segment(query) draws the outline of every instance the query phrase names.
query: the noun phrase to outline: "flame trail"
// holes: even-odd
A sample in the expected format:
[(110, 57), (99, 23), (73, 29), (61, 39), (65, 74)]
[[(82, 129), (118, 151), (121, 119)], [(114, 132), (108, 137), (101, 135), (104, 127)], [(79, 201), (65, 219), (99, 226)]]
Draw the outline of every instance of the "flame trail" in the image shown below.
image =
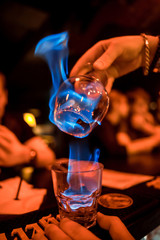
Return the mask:
[[(70, 134), (78, 129), (77, 137), (83, 137), (88, 135), (89, 133), (90, 124), (94, 124), (96, 121), (96, 110), (95, 108), (97, 104), (102, 97), (103, 88), (94, 84), (88, 84), (89, 81), (83, 80), (79, 86), (77, 81), (74, 86), (77, 90), (70, 88), (68, 89), (68, 81), (60, 93), (58, 91), (62, 82), (67, 79), (68, 71), (68, 32), (64, 32), (59, 34), (55, 34), (42, 39), (37, 45), (35, 51), (35, 55), (38, 55), (44, 58), (47, 62), (51, 72), (53, 87), (49, 105), (50, 109), (50, 113), (49, 117), (50, 121), (57, 125), (60, 129), (64, 131), (66, 126), (66, 133), (71, 128)], [(98, 165), (99, 151), (97, 148), (92, 155), (90, 152), (85, 140), (82, 147), (80, 142), (74, 142), (70, 148), (69, 164), (68, 168), (67, 183), (68, 184), (67, 189), (60, 193), (59, 197), (61, 200), (61, 207), (67, 212), (78, 210), (80, 215), (84, 215), (84, 211), (87, 206), (88, 210), (88, 214), (96, 215), (96, 197), (100, 194), (101, 186), (101, 170)], [(59, 112), (63, 112), (62, 120), (58, 114), (59, 126), (58, 124), (58, 120), (54, 118), (55, 105), (56, 101), (55, 101), (58, 94), (60, 95), (62, 102), (60, 106)], [(59, 124), (64, 124), (64, 127), (61, 129)], [(67, 110), (71, 112), (68, 117)]]
[(68, 46), (68, 41), (69, 37), (67, 32), (62, 32), (62, 33), (51, 35), (44, 38), (39, 41), (35, 49), (35, 55), (43, 57), (47, 62), (50, 70), (51, 72), (53, 86), (51, 92), (51, 96), (49, 104), (50, 109), (50, 113), (49, 117), (50, 121), (54, 123), (54, 117), (53, 119), (54, 113), (55, 99), (56, 95), (61, 83), (65, 80), (67, 79), (68, 71), (68, 53), (69, 55)]

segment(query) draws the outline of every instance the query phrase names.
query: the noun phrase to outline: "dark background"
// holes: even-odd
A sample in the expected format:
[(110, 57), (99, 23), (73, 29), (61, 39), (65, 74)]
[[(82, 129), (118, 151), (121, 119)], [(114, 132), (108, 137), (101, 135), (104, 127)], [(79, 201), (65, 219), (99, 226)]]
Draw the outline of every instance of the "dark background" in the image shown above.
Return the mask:
[[(58, 33), (64, 31), (68, 31), (70, 36), (69, 43), (69, 71), (80, 56), (90, 47), (99, 40), (124, 35), (134, 35), (143, 32), (153, 35), (158, 35), (160, 30), (160, 0), (85, 0), (77, 1), (57, 1), (53, 0), (37, 1), (39, 0), (6, 1), (0, 0), (0, 70), (6, 74), (8, 82), (10, 107), (14, 110), (26, 111), (30, 108), (38, 108), (41, 112), (40, 121), (44, 122), (48, 120), (48, 106), (51, 84), (51, 79), (50, 72), (46, 63), (42, 60), (34, 56), (34, 50), (37, 43), (40, 39), (48, 35)], [(160, 74), (152, 74), (148, 77), (143, 77), (141, 69), (137, 71), (125, 76), (120, 81), (116, 80), (114, 87), (125, 91), (136, 86), (143, 86), (150, 94), (155, 102), (160, 88)]]

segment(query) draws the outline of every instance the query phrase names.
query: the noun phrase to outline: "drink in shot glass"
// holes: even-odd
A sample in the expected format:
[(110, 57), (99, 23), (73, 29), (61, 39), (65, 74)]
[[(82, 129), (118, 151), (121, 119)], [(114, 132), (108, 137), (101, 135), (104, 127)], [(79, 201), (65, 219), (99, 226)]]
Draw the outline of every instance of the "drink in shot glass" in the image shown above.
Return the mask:
[(97, 162), (87, 161), (81, 161), (64, 159), (59, 161), (57, 165), (52, 167), (52, 175), (54, 191), (58, 204), (60, 217), (61, 219), (65, 217), (77, 222), (87, 228), (94, 226), (96, 222), (98, 198), (101, 193), (103, 164)]

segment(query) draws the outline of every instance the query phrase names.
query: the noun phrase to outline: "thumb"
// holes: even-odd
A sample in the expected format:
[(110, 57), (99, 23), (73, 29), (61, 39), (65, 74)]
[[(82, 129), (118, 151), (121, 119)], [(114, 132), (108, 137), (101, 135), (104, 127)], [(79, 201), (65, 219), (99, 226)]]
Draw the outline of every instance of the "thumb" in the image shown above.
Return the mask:
[(97, 215), (97, 221), (100, 227), (104, 229), (108, 230), (113, 240), (119, 239), (120, 240), (134, 240), (134, 239), (125, 226), (119, 218), (115, 216), (107, 216), (99, 212)]
[(108, 95), (110, 93), (114, 82), (114, 78), (113, 77), (109, 77), (107, 80), (107, 85), (105, 87), (106, 91), (107, 89)]

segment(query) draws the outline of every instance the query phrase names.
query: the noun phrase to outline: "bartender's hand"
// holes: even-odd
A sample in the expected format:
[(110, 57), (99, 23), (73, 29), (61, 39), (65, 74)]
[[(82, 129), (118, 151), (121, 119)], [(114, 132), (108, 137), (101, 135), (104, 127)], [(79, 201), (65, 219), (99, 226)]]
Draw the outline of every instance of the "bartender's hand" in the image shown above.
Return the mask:
[(15, 135), (14, 133), (4, 126), (0, 125), (0, 166), (7, 167), (13, 166), (18, 164), (27, 163), (30, 159), (30, 149), (26, 146), (21, 143)]
[[(106, 87), (106, 91), (110, 92), (115, 78), (117, 78), (135, 70), (140, 67), (144, 66), (144, 41), (142, 36), (126, 36), (120, 37), (113, 38), (106, 40), (100, 41), (88, 50), (77, 62), (73, 68), (71, 72), (70, 76), (74, 76), (87, 73), (87, 72), (91, 71), (90, 66), (88, 63), (92, 63), (93, 69), (91, 70), (103, 70), (107, 76), (108, 80)], [(158, 37), (147, 36), (149, 41), (151, 54), (151, 60), (152, 62), (158, 43)]]
[[(92, 233), (84, 227), (77, 223), (70, 220), (66, 218), (65, 218), (61, 220), (59, 227), (58, 226), (54, 224), (48, 224), (45, 230), (46, 235), (49, 240), (99, 240), (99, 238), (97, 237)], [(104, 229), (108, 230), (113, 240), (134, 240), (134, 239), (128, 231), (124, 224), (121, 221), (118, 217), (110, 216), (103, 215), (102, 213), (98, 213), (97, 216), (97, 221), (100, 226)], [(35, 236), (33, 240), (41, 239), (39, 235)]]

